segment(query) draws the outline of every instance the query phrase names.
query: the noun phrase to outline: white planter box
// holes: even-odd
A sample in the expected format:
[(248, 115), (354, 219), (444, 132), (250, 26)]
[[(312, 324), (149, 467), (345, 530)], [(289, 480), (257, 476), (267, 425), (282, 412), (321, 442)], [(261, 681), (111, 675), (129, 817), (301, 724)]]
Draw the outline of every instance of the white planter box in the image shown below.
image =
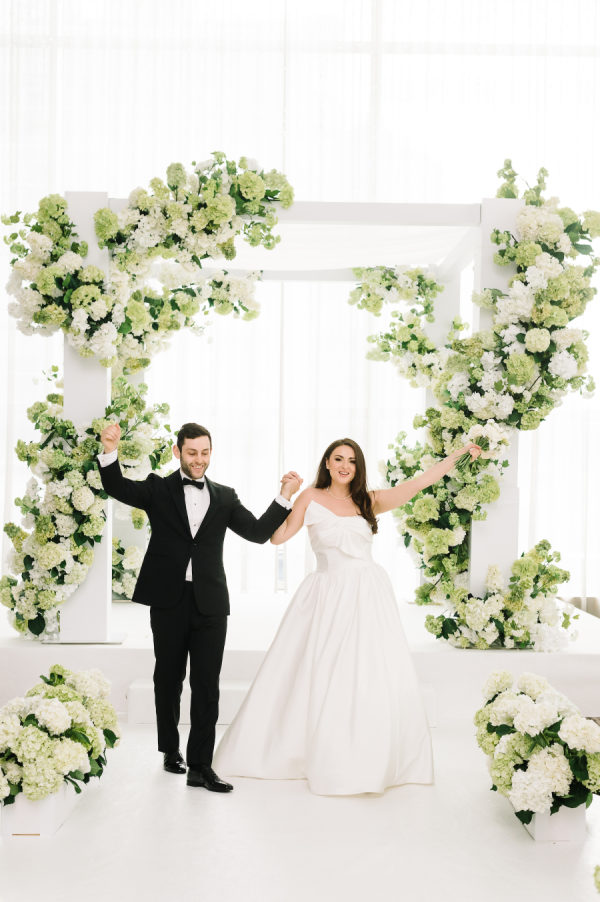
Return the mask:
[(55, 833), (73, 810), (79, 798), (72, 786), (63, 783), (57, 792), (41, 800), (32, 801), (26, 798), (22, 792), (17, 795), (13, 804), (1, 807), (1, 833), (3, 837), (31, 836), (49, 836)]
[(524, 825), (526, 829), (536, 841), (559, 842), (565, 841), (580, 842), (586, 838), (586, 822), (585, 818), (587, 809), (585, 805), (581, 805), (576, 808), (561, 807), (554, 815), (536, 813), (529, 824)]

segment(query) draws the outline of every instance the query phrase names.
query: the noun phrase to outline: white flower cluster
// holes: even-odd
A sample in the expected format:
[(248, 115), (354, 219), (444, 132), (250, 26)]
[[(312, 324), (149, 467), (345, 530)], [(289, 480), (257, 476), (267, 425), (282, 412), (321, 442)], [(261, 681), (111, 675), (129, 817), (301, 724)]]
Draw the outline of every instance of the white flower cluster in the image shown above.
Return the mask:
[(111, 736), (110, 746), (116, 745), (120, 734), (115, 710), (107, 699), (110, 685), (98, 670), (75, 673), (59, 667), (52, 667), (49, 682), (37, 684), (26, 696), (14, 699), (0, 709), (0, 802), (7, 800), (22, 791), (31, 800), (41, 799), (57, 791), (65, 778), (72, 783), (77, 780), (87, 782), (90, 773), (100, 777), (104, 766), (103, 756), (107, 745), (106, 736)]
[[(528, 818), (534, 813), (546, 813), (564, 797), (571, 797), (576, 790), (581, 805), (587, 802), (589, 794), (600, 791), (600, 727), (592, 721), (584, 718), (570, 700), (553, 688), (544, 677), (528, 673), (523, 674), (515, 681), (510, 673), (503, 671), (492, 674), (485, 683), (483, 693), (486, 703), (475, 715), (478, 744), (490, 759), (490, 768), (495, 787), (509, 799), (516, 811)], [(570, 762), (572, 755), (577, 759), (576, 777)], [(587, 757), (585, 763), (581, 760), (582, 752)]]
[(125, 548), (119, 539), (113, 538), (112, 567), (112, 584), (113, 596), (123, 599), (132, 599), (137, 579), (144, 555), (144, 551), (140, 547), (133, 545)]

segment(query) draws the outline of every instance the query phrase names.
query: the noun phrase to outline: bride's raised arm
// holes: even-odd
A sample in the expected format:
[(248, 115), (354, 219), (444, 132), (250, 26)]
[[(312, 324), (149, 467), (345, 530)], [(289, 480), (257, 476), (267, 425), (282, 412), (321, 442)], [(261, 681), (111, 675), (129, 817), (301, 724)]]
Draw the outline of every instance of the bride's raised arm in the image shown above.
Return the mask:
[(447, 457), (418, 476), (389, 489), (377, 490), (372, 493), (373, 501), (373, 510), (376, 515), (395, 509), (404, 505), (423, 489), (435, 483), (452, 470), (461, 456), (466, 453), (471, 454), (471, 460), (475, 460), (480, 454), (482, 449), (476, 444), (470, 442), (463, 447), (453, 452)]
[(275, 545), (282, 544), (299, 532), (303, 525), (305, 513), (308, 505), (314, 496), (314, 490), (310, 486), (299, 494), (294, 503), (291, 512), (285, 521), (275, 532), (271, 537), (270, 542)]

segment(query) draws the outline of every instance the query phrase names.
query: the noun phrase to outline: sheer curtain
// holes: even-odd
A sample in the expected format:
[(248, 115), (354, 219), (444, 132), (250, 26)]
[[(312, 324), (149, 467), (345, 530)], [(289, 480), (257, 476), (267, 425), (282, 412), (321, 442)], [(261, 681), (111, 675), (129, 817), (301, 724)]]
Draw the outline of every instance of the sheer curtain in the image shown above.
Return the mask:
[[(578, 210), (600, 207), (600, 186), (597, 171), (600, 119), (600, 27), (596, 0), (554, 0), (420, 0), (302, 0), (220, 1), (109, 0), (101, 4), (76, 0), (5, 0), (0, 27), (2, 150), (0, 206), (3, 211), (32, 210), (43, 193), (102, 189), (117, 197), (163, 173), (168, 162), (203, 159), (215, 148), (285, 170), (300, 200), (474, 202), (496, 190), (495, 173), (507, 155), (529, 180), (542, 164), (550, 170), (550, 191)], [(218, 322), (206, 337), (176, 336), (168, 353), (156, 359), (147, 375), (152, 399), (171, 401), (173, 420), (204, 419), (215, 434), (214, 478), (235, 484), (250, 506), (258, 511), (272, 495), (282, 466), (293, 466), (311, 478), (324, 446), (339, 434), (351, 433), (364, 445), (373, 484), (388, 443), (423, 405), (421, 396), (396, 378), (391, 367), (364, 361), (365, 337), (375, 324), (345, 304), (349, 285), (264, 285), (258, 286), (263, 314), (253, 323)], [(600, 401), (573, 397), (523, 444), (524, 544), (547, 536), (561, 552), (573, 576), (566, 593), (600, 595), (595, 498)], [(4, 520), (14, 516), (13, 498), (21, 493), (28, 474), (11, 452), (18, 437), (33, 438), (24, 409), (45, 393), (41, 372), (60, 359), (61, 340), (19, 336), (4, 303), (0, 312), (3, 388), (0, 405), (5, 440), (0, 447)], [(276, 584), (276, 551), (269, 547), (244, 551), (233, 542), (229, 545), (230, 571), (238, 590)], [(394, 575), (400, 594), (410, 596), (417, 575), (396, 540), (389, 517), (377, 552)], [(304, 549), (299, 540), (286, 551), (287, 567), (278, 569), (293, 586), (304, 568)], [(593, 371), (599, 352), (600, 315), (595, 301), (586, 316)], [(8, 253), (2, 252), (1, 267), (8, 275)]]

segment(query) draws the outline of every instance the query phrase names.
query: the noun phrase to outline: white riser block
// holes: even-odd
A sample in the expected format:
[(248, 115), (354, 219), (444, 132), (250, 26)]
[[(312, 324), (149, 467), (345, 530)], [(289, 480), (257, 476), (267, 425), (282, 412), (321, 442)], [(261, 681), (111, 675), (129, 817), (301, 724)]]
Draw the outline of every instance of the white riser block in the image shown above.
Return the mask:
[[(155, 716), (154, 693), (152, 680), (146, 679), (139, 679), (130, 684), (127, 694), (127, 717), (128, 723), (155, 723)], [(223, 725), (230, 724), (242, 703), (248, 690), (250, 683), (246, 681), (225, 680), (221, 682), (220, 691), (219, 714), (218, 724)], [(190, 724), (190, 694), (189, 683), (185, 682), (183, 689), (180, 710), (180, 724)]]
[[(153, 685), (151, 680), (145, 679), (137, 679), (130, 685), (127, 695), (127, 723), (155, 723), (155, 714)], [(221, 682), (218, 725), (229, 725), (237, 713), (250, 687), (250, 681), (240, 681), (226, 680)], [(421, 694), (426, 713), (429, 726), (433, 728), (437, 725), (437, 700), (435, 690), (426, 685), (421, 688)], [(180, 723), (184, 725), (189, 724), (190, 690), (187, 684), (183, 687), (180, 712)]]
[(67, 818), (79, 800), (85, 793), (85, 788), (81, 794), (77, 794), (72, 786), (63, 783), (57, 792), (50, 795), (44, 799), (33, 801), (26, 798), (23, 793), (19, 793), (14, 803), (9, 806), (2, 806), (0, 815), (1, 833), (3, 838), (36, 837), (52, 836)]

